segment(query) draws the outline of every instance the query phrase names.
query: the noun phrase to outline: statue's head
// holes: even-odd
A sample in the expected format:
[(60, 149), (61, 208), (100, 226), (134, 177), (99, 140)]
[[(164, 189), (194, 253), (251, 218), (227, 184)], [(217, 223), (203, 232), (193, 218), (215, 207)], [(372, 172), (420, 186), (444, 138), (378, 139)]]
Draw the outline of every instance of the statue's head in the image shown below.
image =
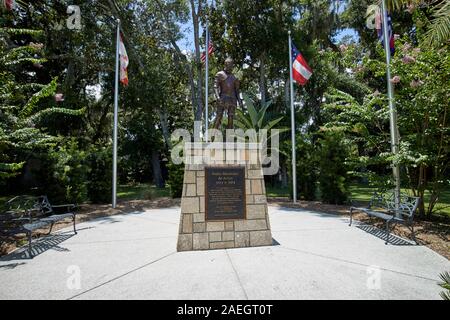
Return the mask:
[(228, 73), (231, 73), (233, 71), (234, 67), (234, 62), (232, 58), (227, 58), (225, 61), (225, 66), (224, 70)]

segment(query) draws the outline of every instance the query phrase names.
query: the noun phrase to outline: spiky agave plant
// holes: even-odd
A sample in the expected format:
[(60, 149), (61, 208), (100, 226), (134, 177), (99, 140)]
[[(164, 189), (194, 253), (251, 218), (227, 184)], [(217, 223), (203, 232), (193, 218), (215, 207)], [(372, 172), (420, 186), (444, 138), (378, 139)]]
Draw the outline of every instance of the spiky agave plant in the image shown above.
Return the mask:
[(440, 293), (441, 297), (445, 300), (450, 300), (450, 274), (449, 272), (445, 272), (441, 274), (440, 277), (443, 282), (438, 285), (442, 287), (442, 288), (446, 290)]

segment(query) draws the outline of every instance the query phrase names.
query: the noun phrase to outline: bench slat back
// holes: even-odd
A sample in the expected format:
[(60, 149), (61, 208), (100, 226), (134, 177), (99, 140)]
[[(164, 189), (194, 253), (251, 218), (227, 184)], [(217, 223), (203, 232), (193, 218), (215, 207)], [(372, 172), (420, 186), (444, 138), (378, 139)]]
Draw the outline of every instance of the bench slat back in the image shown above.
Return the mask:
[[(394, 214), (397, 210), (396, 209), (395, 196), (394, 191), (384, 193), (376, 192), (373, 196), (369, 206), (369, 208), (381, 208), (386, 209)], [(412, 220), (418, 208), (420, 202), (420, 198), (410, 196), (404, 193), (400, 194), (399, 212), (402, 216), (404, 218)]]
[(420, 202), (420, 198), (416, 197), (412, 197), (404, 194), (401, 194), (400, 201), (400, 205), (399, 207), (400, 213), (410, 219), (413, 219), (416, 211), (417, 211)]
[(52, 215), (54, 212), (54, 211), (49, 201), (47, 196), (39, 196), (37, 199), (39, 209), (44, 216)]

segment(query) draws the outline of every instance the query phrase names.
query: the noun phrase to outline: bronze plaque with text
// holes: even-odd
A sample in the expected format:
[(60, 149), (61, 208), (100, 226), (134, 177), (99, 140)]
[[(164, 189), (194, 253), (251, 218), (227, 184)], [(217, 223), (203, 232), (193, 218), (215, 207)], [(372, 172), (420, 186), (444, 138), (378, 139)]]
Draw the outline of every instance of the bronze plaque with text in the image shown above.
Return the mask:
[(205, 198), (206, 220), (237, 220), (246, 218), (245, 206), (245, 167), (207, 167), (205, 170), (205, 192)]

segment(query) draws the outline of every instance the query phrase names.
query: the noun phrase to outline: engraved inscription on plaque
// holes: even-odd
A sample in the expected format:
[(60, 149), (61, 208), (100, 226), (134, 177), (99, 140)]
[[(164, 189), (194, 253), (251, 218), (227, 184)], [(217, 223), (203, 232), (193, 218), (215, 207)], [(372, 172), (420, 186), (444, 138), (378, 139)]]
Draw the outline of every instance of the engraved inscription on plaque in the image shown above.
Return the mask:
[(206, 220), (234, 220), (245, 219), (246, 214), (245, 209), (245, 167), (207, 167), (205, 170), (205, 175), (206, 181), (205, 186), (206, 190), (205, 195)]

